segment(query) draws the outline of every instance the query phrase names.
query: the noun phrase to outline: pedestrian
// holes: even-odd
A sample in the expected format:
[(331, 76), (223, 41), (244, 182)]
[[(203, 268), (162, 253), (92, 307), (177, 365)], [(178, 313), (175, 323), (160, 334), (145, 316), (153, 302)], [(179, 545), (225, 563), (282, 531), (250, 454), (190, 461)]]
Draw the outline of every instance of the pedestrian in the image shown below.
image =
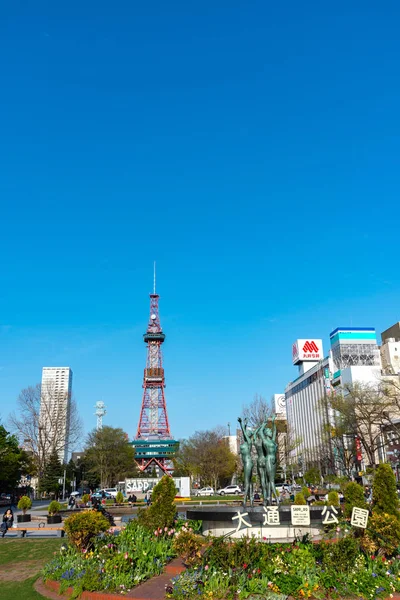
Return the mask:
[(131, 494), (128, 499), (129, 505), (132, 506), (132, 504), (136, 503), (137, 499), (136, 495), (135, 494)]
[(68, 504), (70, 510), (74, 509), (76, 505), (74, 497), (71, 495), (69, 499)]
[(13, 526), (14, 516), (13, 517), (13, 512), (11, 508), (7, 510), (3, 516), (3, 519), (0, 528), (2, 535), (3, 539), (9, 528)]

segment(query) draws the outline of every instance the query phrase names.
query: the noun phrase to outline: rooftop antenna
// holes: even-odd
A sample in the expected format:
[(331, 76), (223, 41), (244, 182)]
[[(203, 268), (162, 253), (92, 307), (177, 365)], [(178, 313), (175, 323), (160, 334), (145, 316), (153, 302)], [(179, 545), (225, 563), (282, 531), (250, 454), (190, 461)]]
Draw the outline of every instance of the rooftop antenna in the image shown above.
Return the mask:
[(156, 261), (154, 261), (154, 278), (153, 293), (155, 296), (156, 292)]
[(97, 417), (97, 429), (98, 431), (102, 429), (103, 425), (103, 417), (106, 413), (107, 412), (103, 401), (98, 401), (95, 406), (96, 410), (95, 414)]

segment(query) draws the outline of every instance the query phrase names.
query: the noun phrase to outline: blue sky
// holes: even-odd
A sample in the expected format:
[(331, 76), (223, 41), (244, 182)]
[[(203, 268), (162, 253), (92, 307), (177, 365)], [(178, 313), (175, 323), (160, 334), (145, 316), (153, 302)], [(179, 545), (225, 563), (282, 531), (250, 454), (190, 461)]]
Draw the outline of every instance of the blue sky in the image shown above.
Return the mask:
[(379, 332), (399, 320), (399, 163), (400, 49), (398, 31), (400, 9), (397, 2), (320, 3), (222, 2), (129, 2), (11, 3), (3, 8), (0, 29), (1, 70), (0, 161), (1, 236), (0, 345), (0, 414), (5, 421), (21, 389), (40, 381), (42, 366), (70, 365), (74, 371), (74, 395), (88, 432), (95, 425), (94, 403), (101, 398), (109, 408), (105, 423), (136, 433), (146, 354), (142, 336), (147, 325), (153, 260), (157, 261), (161, 320), (165, 334), (166, 396), (172, 432), (177, 438), (191, 435), (195, 430), (233, 422), (256, 392), (268, 398), (297, 376), (291, 361), (291, 343), (298, 337), (323, 337), (327, 351), (329, 332), (339, 325), (375, 326)]

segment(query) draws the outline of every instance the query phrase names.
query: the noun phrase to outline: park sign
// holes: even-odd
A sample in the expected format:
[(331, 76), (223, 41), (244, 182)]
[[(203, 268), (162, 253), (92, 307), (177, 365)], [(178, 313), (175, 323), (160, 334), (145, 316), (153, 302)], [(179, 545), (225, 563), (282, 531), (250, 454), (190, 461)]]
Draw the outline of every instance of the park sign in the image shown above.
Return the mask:
[[(153, 487), (159, 483), (160, 479), (155, 477), (148, 478), (129, 478), (125, 479), (125, 493), (128, 495), (135, 493), (145, 493), (153, 489)], [(177, 495), (183, 497), (190, 497), (190, 478), (186, 477), (172, 478), (177, 489)]]
[(292, 348), (292, 354), (293, 364), (296, 365), (301, 363), (310, 361), (313, 362), (317, 362), (323, 359), (323, 350), (322, 339), (307, 338), (309, 339), (298, 339), (293, 343)]

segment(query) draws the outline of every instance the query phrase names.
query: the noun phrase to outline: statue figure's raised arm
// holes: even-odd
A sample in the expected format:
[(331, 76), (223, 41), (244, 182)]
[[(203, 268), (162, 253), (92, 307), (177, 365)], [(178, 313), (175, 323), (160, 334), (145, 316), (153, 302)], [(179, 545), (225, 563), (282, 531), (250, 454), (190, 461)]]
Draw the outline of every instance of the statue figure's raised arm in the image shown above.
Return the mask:
[(276, 414), (275, 414), (273, 415), (272, 416), (272, 428), (271, 426), (272, 432), (272, 438), (275, 443), (276, 441), (277, 431), (276, 424), (275, 419), (276, 421)]

